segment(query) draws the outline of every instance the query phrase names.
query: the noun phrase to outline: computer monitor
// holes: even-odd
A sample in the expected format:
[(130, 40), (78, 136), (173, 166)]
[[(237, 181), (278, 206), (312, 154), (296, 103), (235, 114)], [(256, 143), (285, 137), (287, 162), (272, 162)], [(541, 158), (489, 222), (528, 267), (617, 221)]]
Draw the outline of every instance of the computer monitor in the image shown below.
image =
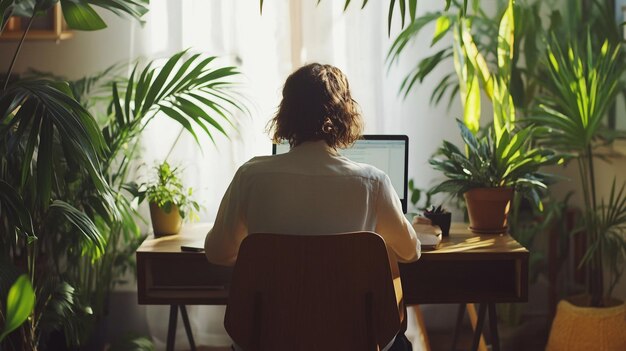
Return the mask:
[[(405, 135), (365, 135), (355, 142), (352, 147), (345, 149), (340, 149), (339, 153), (353, 161), (372, 165), (386, 173), (389, 177), (393, 186), (399, 197), (402, 204), (403, 212), (407, 213), (408, 155), (408, 137)], [(272, 150), (272, 154), (281, 154), (289, 151), (290, 148), (288, 142), (284, 141), (279, 144), (273, 144)]]

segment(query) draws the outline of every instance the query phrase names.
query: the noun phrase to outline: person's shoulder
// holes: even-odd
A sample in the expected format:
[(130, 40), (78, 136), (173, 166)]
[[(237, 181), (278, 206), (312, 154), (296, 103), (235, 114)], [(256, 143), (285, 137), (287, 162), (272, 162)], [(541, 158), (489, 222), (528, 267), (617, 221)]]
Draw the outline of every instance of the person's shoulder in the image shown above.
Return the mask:
[(257, 156), (252, 158), (246, 162), (239, 168), (238, 173), (248, 175), (266, 172), (273, 169), (280, 163), (281, 155), (269, 155), (267, 156)]
[(366, 163), (362, 163), (349, 160), (349, 159), (345, 158), (347, 164), (348, 164), (351, 171), (363, 177), (376, 180), (381, 181), (385, 179), (386, 175), (383, 171), (372, 165)]

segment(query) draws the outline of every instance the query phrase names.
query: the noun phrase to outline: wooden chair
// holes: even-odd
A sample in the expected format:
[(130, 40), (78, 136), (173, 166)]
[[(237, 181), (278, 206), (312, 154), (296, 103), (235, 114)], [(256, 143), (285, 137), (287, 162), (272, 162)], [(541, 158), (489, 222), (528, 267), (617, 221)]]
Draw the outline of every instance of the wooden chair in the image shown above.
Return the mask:
[(242, 242), (233, 274), (225, 318), (225, 328), (236, 344), (246, 351), (321, 350), (363, 351), (381, 349), (391, 341), (400, 328), (401, 320), (399, 305), (401, 294), (399, 279), (393, 287), (392, 270), (397, 272), (397, 264), (390, 265), (384, 241), (379, 235), (371, 232), (311, 236), (267, 234), (251, 234)]

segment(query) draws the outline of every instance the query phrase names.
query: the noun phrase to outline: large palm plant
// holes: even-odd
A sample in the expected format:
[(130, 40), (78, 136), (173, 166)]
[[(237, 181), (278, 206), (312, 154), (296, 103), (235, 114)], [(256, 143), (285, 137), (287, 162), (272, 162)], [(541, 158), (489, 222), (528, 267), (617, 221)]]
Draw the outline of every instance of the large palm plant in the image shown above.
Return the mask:
[[(62, 331), (68, 344), (75, 345), (84, 341), (88, 325), (79, 320), (86, 315), (102, 312), (98, 305), (105, 297), (92, 296), (94, 292), (107, 293), (114, 283), (120, 258), (127, 258), (129, 252), (117, 252), (124, 241), (136, 244), (140, 241), (129, 200), (117, 193), (126, 179), (129, 162), (135, 148), (126, 148), (134, 143), (147, 123), (158, 116), (166, 116), (173, 119), (195, 136), (194, 125), (205, 134), (226, 133), (224, 122), (229, 123), (229, 105), (239, 107), (239, 102), (229, 92), (230, 78), (237, 73), (232, 67), (215, 67), (211, 59), (179, 52), (160, 68), (152, 64), (143, 69), (136, 67), (128, 79), (110, 84), (110, 102), (102, 130), (86, 106), (91, 105), (78, 96), (78, 86), (58, 79), (42, 78), (9, 79), (23, 41), (22, 37), (6, 76), (0, 94), (0, 255), (0, 276), (15, 278), (18, 272), (27, 272), (36, 293), (35, 307), (27, 323), (15, 333), (11, 334), (1, 347), (27, 350), (47, 347), (44, 342), (54, 331)], [(126, 14), (138, 19), (147, 11), (147, 0), (72, 0), (61, 2), (65, 19), (74, 28), (92, 30), (103, 28), (105, 24), (90, 5), (95, 5), (119, 14)], [(11, 14), (27, 15), (31, 20), (57, 2), (48, 0), (15, 1), (1, 0), (0, 4), (1, 26)], [(0, 295), (5, 296), (8, 288), (4, 279), (0, 285)]]
[[(101, 85), (109, 86), (108, 104), (101, 125), (107, 149), (101, 161), (103, 175), (116, 194), (114, 199), (119, 215), (117, 219), (101, 210), (107, 207), (94, 201), (96, 190), (92, 181), (83, 171), (76, 170), (75, 183), (65, 189), (67, 196), (74, 197), (81, 207), (87, 210), (106, 239), (106, 252), (101, 259), (89, 265), (89, 257), (74, 256), (69, 274), (80, 282), (82, 298), (90, 305), (97, 316), (101, 317), (105, 312), (108, 295), (125, 271), (133, 266), (132, 258), (137, 247), (144, 238), (137, 224), (138, 215), (131, 205), (132, 196), (123, 192), (124, 185), (133, 180), (130, 170), (137, 155), (142, 131), (154, 120), (160, 118), (170, 118), (180, 123), (182, 128), (195, 137), (198, 130), (211, 137), (214, 132), (226, 134), (228, 129), (222, 124), (231, 124), (230, 108), (245, 109), (230, 89), (231, 82), (229, 78), (239, 73), (232, 67), (213, 67), (214, 58), (180, 52), (173, 56), (161, 67), (155, 67), (153, 62), (140, 71), (136, 65), (128, 79), (106, 79), (86, 90), (80, 88), (85, 80), (73, 83), (74, 87), (86, 94)], [(84, 316), (87, 321), (95, 322), (90, 316)]]
[[(621, 27), (615, 23), (614, 0), (594, 1), (566, 0), (563, 6), (555, 7), (556, 3), (537, 0), (517, 0), (514, 5), (515, 19), (514, 42), (514, 54), (511, 61), (511, 79), (510, 90), (515, 107), (524, 114), (533, 109), (537, 101), (535, 97), (541, 94), (541, 79), (543, 72), (543, 61), (539, 59), (544, 56), (546, 48), (544, 37), (551, 34), (561, 38), (576, 38), (583, 41), (587, 28), (591, 28), (593, 45), (599, 48), (606, 39), (613, 44), (621, 42)], [(401, 55), (405, 55), (410, 43), (427, 28), (434, 23), (434, 30), (432, 34), (431, 47), (438, 46), (438, 50), (416, 62), (415, 66), (405, 77), (400, 87), (400, 91), (405, 98), (439, 67), (452, 64), (455, 43), (442, 45), (442, 38), (454, 33), (463, 20), (467, 23), (465, 30), (471, 33), (479, 53), (484, 57), (483, 67), (497, 67), (496, 43), (500, 20), (508, 5), (508, 0), (499, 0), (488, 5), (495, 7), (488, 12), (483, 8), (486, 2), (472, 2), (471, 8), (467, 9), (467, 2), (451, 1), (451, 7), (458, 10), (457, 15), (447, 9), (424, 14), (412, 21), (398, 34), (388, 52), (388, 62), (390, 67)], [(432, 104), (439, 104), (447, 94), (449, 106), (460, 91), (462, 82), (456, 77), (454, 72), (448, 72), (441, 78), (432, 91), (430, 100)], [(615, 111), (609, 113), (609, 126), (615, 126)], [(544, 15), (547, 11), (549, 16)]]
[[(594, 164), (598, 155), (596, 148), (606, 142), (608, 134), (603, 124), (604, 117), (614, 103), (616, 96), (624, 87), (623, 74), (626, 70), (623, 48), (619, 45), (610, 45), (607, 39), (600, 48), (594, 48), (589, 33), (586, 43), (570, 42), (562, 45), (553, 37), (548, 47), (548, 71), (543, 84), (547, 91), (540, 107), (540, 114), (531, 119), (547, 127), (551, 132), (543, 142), (563, 152), (573, 153), (578, 166), (584, 205), (583, 225), (588, 239), (588, 249), (582, 260), (588, 267), (588, 291), (591, 295), (591, 306), (601, 306), (612, 291), (623, 271), (623, 262), (626, 257), (626, 200), (625, 183), (620, 186), (613, 182), (608, 201), (599, 199), (596, 188), (596, 171)], [(609, 283), (605, 284), (603, 278), (605, 269), (609, 272)], [(605, 285), (609, 288), (605, 297)]]

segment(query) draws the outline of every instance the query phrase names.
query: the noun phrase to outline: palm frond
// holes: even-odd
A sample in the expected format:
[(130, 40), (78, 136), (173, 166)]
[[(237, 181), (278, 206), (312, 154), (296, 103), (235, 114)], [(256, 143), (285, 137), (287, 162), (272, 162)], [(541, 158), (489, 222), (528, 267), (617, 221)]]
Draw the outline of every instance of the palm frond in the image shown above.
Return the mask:
[(51, 212), (49, 216), (51, 221), (55, 221), (63, 217), (73, 228), (72, 233), (77, 236), (77, 241), (81, 243), (82, 250), (81, 254), (90, 256), (94, 260), (98, 259), (104, 252), (105, 242), (97, 227), (89, 217), (84, 212), (80, 211), (71, 205), (61, 200), (55, 200), (50, 207)]

